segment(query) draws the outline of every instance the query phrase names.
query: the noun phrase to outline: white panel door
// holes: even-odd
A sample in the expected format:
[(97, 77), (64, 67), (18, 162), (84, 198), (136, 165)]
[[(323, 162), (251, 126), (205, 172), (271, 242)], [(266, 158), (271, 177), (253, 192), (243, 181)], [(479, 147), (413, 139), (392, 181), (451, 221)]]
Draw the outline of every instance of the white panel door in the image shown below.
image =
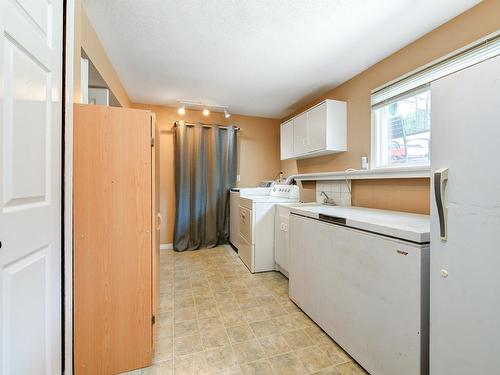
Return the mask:
[(293, 119), (293, 145), (294, 155), (296, 156), (305, 154), (308, 150), (308, 134), (307, 117), (307, 113), (303, 113)]
[(448, 181), (444, 188), (444, 206), (448, 211), (446, 241), (441, 240), (438, 211), (435, 197), (432, 193), (431, 218), (431, 304), (431, 337), (430, 366), (431, 374), (498, 374), (500, 367), (499, 345), (500, 341), (500, 276), (500, 173), (496, 160), (500, 147), (500, 56), (474, 66), (437, 81), (431, 85), (432, 115), (432, 171), (448, 167)]
[(285, 160), (294, 156), (293, 141), (294, 143), (293, 119), (285, 123), (281, 124), (280, 129), (280, 142), (281, 160)]
[(326, 149), (326, 142), (327, 136), (326, 132), (327, 120), (327, 104), (328, 103), (324, 102), (307, 112), (308, 139), (308, 143), (307, 152), (312, 152), (314, 151)]
[(56, 374), (61, 373), (61, 197), (61, 134), (62, 30), (62, 0), (0, 0), (0, 250), (0, 375)]

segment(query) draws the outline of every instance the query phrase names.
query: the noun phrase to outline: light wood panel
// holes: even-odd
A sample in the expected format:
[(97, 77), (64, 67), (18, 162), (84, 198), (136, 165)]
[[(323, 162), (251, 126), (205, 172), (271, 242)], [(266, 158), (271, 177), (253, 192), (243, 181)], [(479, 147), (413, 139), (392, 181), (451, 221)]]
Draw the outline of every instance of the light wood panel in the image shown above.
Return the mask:
[(151, 156), (152, 172), (152, 190), (151, 194), (152, 200), (152, 222), (154, 226), (152, 233), (152, 313), (155, 318), (155, 322), (152, 327), (152, 346), (154, 351), (156, 348), (157, 326), (156, 320), (159, 315), (159, 303), (160, 281), (160, 236), (161, 220), (159, 202), (160, 204), (159, 188), (160, 178), (159, 180), (160, 152), (160, 143), (159, 131), (156, 122), (156, 117), (154, 113), (151, 113), (151, 134), (153, 139)]
[(151, 129), (150, 112), (98, 106), (74, 105), (74, 326), (74, 357), (76, 374), (114, 374), (150, 365), (152, 360), (151, 330), (152, 306), (152, 265), (151, 246), (152, 240)]
[(430, 183), (428, 178), (410, 178), (408, 179), (388, 179), (366, 180), (352, 180), (352, 202), (353, 206), (383, 209), (408, 212), (425, 214), (429, 214), (430, 210)]

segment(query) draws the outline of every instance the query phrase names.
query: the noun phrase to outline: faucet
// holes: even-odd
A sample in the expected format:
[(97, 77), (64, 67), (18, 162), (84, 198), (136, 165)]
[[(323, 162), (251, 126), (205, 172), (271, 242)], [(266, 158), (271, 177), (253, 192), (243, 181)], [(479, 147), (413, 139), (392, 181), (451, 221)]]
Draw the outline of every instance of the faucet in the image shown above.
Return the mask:
[(332, 205), (332, 206), (336, 205), (333, 199), (329, 198), (327, 194), (323, 191), (321, 191), (320, 195), (324, 195), (325, 199), (323, 200), (323, 204), (328, 205)]

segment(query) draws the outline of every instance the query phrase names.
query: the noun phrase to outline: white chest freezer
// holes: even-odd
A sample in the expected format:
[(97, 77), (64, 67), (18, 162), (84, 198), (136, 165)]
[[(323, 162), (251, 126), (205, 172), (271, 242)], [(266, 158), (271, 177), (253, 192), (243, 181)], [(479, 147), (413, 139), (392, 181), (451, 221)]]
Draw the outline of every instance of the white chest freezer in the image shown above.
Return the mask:
[(292, 208), (290, 219), (289, 293), (292, 300), (372, 375), (415, 375), (428, 374), (429, 292), (429, 216), (352, 207), (319, 207)]

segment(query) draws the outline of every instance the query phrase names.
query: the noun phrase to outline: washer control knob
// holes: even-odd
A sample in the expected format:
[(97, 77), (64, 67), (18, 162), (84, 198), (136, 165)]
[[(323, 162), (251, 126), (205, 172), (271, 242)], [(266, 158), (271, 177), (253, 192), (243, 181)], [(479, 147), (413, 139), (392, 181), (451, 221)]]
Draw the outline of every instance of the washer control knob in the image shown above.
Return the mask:
[(447, 270), (443, 269), (439, 271), (441, 272), (440, 273), (441, 277), (446, 278), (447, 278), (449, 274)]

